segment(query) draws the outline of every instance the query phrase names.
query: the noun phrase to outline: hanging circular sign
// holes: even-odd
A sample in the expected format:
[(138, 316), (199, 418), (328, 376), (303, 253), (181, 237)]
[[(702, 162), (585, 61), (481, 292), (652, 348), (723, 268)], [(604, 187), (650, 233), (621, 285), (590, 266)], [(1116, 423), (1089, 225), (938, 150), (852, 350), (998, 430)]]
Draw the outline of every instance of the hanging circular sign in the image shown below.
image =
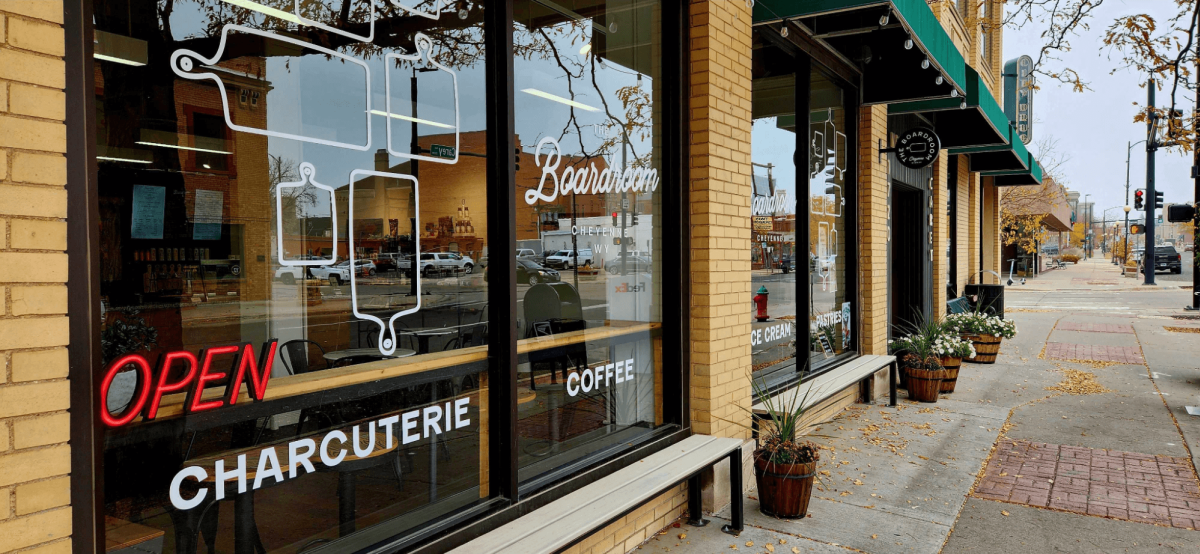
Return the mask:
[(940, 152), (940, 139), (933, 130), (922, 128), (915, 128), (901, 133), (896, 142), (895, 151), (898, 161), (906, 167), (913, 169), (920, 169), (926, 167), (935, 161)]

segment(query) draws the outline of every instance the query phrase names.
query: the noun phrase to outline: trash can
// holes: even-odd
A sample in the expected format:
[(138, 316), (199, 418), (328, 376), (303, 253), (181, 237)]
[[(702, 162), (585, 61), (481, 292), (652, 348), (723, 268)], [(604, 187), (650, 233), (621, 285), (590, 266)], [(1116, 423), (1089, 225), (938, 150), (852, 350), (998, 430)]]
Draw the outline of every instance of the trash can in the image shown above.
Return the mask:
[(972, 305), (973, 311), (977, 311), (1004, 318), (1004, 296), (1005, 286), (1001, 284), (967, 284), (964, 290), (965, 295), (969, 298), (974, 298)]

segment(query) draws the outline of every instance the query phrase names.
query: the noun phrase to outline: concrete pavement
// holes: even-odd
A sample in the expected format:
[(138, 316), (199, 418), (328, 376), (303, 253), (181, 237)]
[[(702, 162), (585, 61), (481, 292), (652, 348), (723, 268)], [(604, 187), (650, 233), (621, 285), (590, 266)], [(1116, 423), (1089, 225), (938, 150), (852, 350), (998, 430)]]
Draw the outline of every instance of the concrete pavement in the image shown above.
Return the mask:
[(1102, 260), (1089, 260), (1007, 288), (1008, 317), (1018, 322), (1020, 335), (1004, 343), (997, 365), (964, 364), (956, 392), (934, 404), (856, 405), (821, 427), (821, 482), (814, 492), (809, 517), (799, 521), (774, 520), (758, 512), (756, 491), (748, 491), (746, 505), (747, 532), (736, 539), (720, 532), (728, 513), (713, 514), (710, 526), (696, 529), (683, 524), (651, 539), (640, 550), (654, 552), (777, 552), (1200, 552), (1200, 488), (1193, 451), (1200, 443), (1200, 418), (1187, 415), (1185, 405), (1200, 406), (1200, 320), (1181, 310), (1192, 292), (1175, 284), (1147, 288), (1119, 276), (1119, 269)]

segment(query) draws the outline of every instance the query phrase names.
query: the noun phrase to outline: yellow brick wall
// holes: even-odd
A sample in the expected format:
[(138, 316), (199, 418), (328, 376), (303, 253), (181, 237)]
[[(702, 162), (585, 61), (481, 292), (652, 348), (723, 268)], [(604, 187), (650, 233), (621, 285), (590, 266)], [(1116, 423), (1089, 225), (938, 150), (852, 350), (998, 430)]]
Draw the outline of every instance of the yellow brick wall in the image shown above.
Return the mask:
[(677, 486), (636, 509), (632, 512), (594, 533), (575, 545), (567, 549), (563, 554), (620, 554), (636, 550), (639, 546), (678, 520), (686, 514), (686, 483)]
[(71, 528), (70, 486), (68, 361), (65, 347), (68, 335), (66, 291), (67, 271), (66, 239), (65, 76), (62, 2), (57, 0), (0, 0), (0, 552), (69, 552)]
[(751, 171), (750, 162), (751, 108), (751, 14), (744, 2), (693, 0), (690, 6), (691, 52), (689, 189), (690, 193), (691, 249), (691, 419), (696, 433), (747, 438), (750, 433), (735, 422), (750, 423), (746, 412), (751, 396), (749, 373), (751, 369), (750, 250)]
[(887, 305), (888, 299), (887, 258), (889, 236), (889, 196), (888, 157), (878, 157), (878, 145), (880, 140), (888, 141), (887, 126), (887, 107), (883, 105), (861, 107), (859, 112), (858, 203), (860, 295), (860, 343), (863, 353), (881, 355), (887, 353)]
[(971, 187), (977, 175), (969, 172), (969, 157), (961, 154), (958, 158), (958, 170), (956, 188), (956, 235), (954, 241), (956, 253), (956, 290), (961, 297), (971, 276), (975, 272), (971, 250), (976, 249), (971, 228)]
[[(982, 214), (981, 231), (981, 238), (983, 247), (982, 270), (990, 270), (1006, 276), (1006, 269), (1003, 264), (999, 230), (1000, 220), (999, 199), (998, 190), (992, 183), (992, 177), (981, 178), (981, 210)], [(984, 274), (983, 283), (998, 283), (1001, 281), (991, 274)]]
[(947, 215), (949, 155), (944, 150), (938, 157), (933, 166), (933, 178), (931, 195), (933, 220), (932, 237), (932, 316), (936, 321), (945, 315), (947, 297), (946, 288), (949, 259), (946, 253), (949, 234), (949, 219)]

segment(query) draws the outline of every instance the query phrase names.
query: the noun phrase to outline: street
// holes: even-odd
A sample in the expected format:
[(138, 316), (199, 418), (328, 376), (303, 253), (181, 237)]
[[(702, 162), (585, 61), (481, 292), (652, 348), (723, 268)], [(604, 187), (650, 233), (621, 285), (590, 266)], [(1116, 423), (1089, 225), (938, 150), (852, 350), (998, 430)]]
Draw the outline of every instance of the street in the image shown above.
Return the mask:
[(1200, 417), (1188, 415), (1186, 405), (1200, 406), (1200, 379), (1194, 357), (1200, 352), (1200, 317), (1182, 311), (1190, 296), (1190, 271), (1147, 288), (1106, 261), (1093, 258), (1006, 288), (1006, 317), (1018, 323), (1019, 335), (1004, 342), (996, 365), (964, 364), (955, 393), (943, 394), (937, 404), (916, 404), (901, 394), (900, 406), (856, 404), (820, 426), (813, 440), (824, 447), (807, 519), (796, 521), (777, 520), (759, 513), (755, 490), (746, 492), (747, 530), (736, 539), (720, 532), (728, 508), (703, 529), (682, 525), (656, 537), (642, 550), (696, 552), (872, 552), (968, 553), (973, 552), (1200, 552), (1200, 488), (1192, 446), (1200, 443)]

